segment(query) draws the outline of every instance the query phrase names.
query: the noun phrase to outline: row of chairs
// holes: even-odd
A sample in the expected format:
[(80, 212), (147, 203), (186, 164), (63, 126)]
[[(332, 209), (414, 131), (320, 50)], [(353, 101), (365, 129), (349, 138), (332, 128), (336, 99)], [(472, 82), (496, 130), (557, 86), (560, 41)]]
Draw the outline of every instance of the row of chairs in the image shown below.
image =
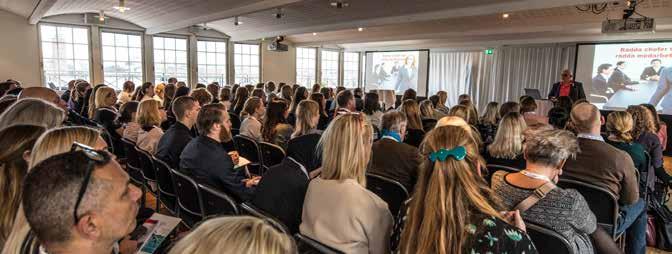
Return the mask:
[(269, 168), (282, 162), (286, 155), (286, 154), (283, 148), (274, 144), (266, 142), (259, 142), (249, 137), (242, 135), (237, 135), (232, 138), (239, 155), (247, 159), (251, 162), (249, 166), (250, 172), (259, 175), (263, 175)]

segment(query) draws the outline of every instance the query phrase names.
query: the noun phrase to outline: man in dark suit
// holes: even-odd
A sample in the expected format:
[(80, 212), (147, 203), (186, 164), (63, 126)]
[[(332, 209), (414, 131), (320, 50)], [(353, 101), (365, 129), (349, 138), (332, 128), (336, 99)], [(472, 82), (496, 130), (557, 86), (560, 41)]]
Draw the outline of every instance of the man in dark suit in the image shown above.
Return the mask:
[(191, 129), (196, 122), (200, 108), (200, 103), (190, 96), (182, 96), (175, 99), (172, 104), (172, 111), (177, 120), (178, 121), (168, 129), (160, 139), (157, 148), (156, 157), (166, 163), (173, 169), (177, 169), (180, 163), (179, 157), (185, 147), (193, 137), (192, 134)]
[(608, 81), (608, 86), (615, 92), (619, 90), (634, 90), (627, 86), (630, 85), (638, 84), (639, 82), (631, 80), (623, 71), (627, 64), (623, 61), (619, 61), (616, 66)]
[(651, 66), (645, 68), (640, 76), (641, 80), (643, 80), (658, 81), (660, 77), (662, 69), (664, 68), (660, 59), (653, 59), (651, 62)]
[(613, 72), (613, 66), (610, 64), (601, 64), (597, 70), (597, 75), (592, 78), (592, 90), (591, 94), (603, 96), (608, 98), (612, 95), (614, 91), (609, 89), (608, 82), (609, 78)]
[(409, 192), (412, 191), (417, 180), (418, 174), (417, 169), (421, 161), (419, 150), (416, 147), (403, 143), (403, 135), (400, 133), (405, 133), (407, 121), (405, 114), (395, 110), (385, 113), (382, 118), (381, 129), (382, 138), (372, 145), (372, 154), (370, 166), (368, 172), (390, 178), (399, 182), (406, 187)]
[(574, 101), (581, 99), (585, 99), (586, 97), (583, 87), (582, 83), (574, 81), (572, 74), (569, 70), (564, 70), (561, 75), (563, 81), (553, 84), (552, 88), (548, 95), (549, 100), (554, 100), (561, 96), (568, 96)]

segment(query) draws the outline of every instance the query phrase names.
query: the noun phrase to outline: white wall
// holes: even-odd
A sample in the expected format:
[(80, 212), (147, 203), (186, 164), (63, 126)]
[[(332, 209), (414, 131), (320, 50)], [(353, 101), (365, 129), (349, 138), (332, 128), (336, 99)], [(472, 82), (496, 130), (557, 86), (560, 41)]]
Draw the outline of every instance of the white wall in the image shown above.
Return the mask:
[(290, 44), (288, 52), (276, 52), (268, 50), (268, 40), (262, 42), (261, 58), (261, 78), (264, 82), (269, 81), (274, 81), (275, 83), (284, 82), (288, 84), (292, 84), (296, 83), (296, 48)]
[(22, 17), (12, 13), (0, 10), (0, 31), (2, 31), (3, 39), (0, 49), (0, 80), (13, 79), (21, 81), (24, 87), (35, 86), (41, 86), (41, 81), (40, 66), (39, 59), (38, 34), (36, 25), (29, 25), (26, 19)]

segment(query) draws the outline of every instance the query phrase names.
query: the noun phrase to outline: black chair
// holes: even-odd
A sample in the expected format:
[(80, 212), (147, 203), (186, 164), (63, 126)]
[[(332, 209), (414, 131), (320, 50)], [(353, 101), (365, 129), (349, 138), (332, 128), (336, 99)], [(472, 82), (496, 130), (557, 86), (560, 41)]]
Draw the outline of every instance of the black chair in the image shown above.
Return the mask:
[(202, 184), (198, 184), (200, 191), (204, 217), (215, 215), (235, 215), (239, 213), (237, 205), (233, 198), (226, 194), (211, 187)]
[(411, 145), (415, 147), (419, 147), (424, 137), (425, 133), (423, 130), (415, 129), (407, 129), (407, 133), (405, 139), (404, 138), (404, 143)]
[(173, 215), (177, 214), (177, 199), (173, 184), (171, 169), (166, 163), (159, 159), (153, 156), (154, 165), (156, 169), (156, 176), (158, 192), (158, 201), (164, 205)]
[(619, 240), (624, 233), (618, 234), (616, 232), (619, 216), (619, 206), (617, 197), (607, 189), (587, 183), (572, 179), (560, 178), (558, 184), (556, 185), (564, 189), (575, 189), (583, 196), (588, 204), (591, 211), (595, 214), (598, 225), (602, 226), (615, 240)]
[(170, 169), (173, 175), (174, 185), (178, 203), (178, 215), (188, 227), (192, 227), (204, 218), (200, 191), (197, 183), (190, 177), (176, 170)]
[(298, 253), (303, 254), (343, 254), (343, 252), (339, 251), (320, 242), (309, 237), (297, 233), (294, 236), (297, 245)]
[(229, 114), (230, 119), (232, 126), (231, 128), (234, 129), (240, 129), (241, 123), (240, 117), (234, 113), (228, 112)]
[(269, 168), (282, 162), (286, 155), (286, 154), (282, 147), (271, 143), (265, 142), (259, 142), (258, 145), (260, 152), (261, 158), (261, 163), (263, 172), (266, 172)]
[(250, 203), (245, 202), (240, 204), (241, 214), (245, 214), (260, 218), (264, 220), (275, 228), (283, 233), (290, 235), (288, 228), (281, 222), (277, 219), (258, 208)]
[(231, 134), (232, 136), (236, 136), (240, 134), (240, 130), (238, 129), (236, 129), (232, 128), (231, 130)]
[(238, 151), (239, 155), (247, 159), (251, 162), (248, 166), (249, 171), (259, 175), (259, 168), (261, 167), (260, 160), (260, 155), (259, 148), (257, 143), (254, 139), (241, 135), (233, 136), (233, 140), (237, 151)]
[(135, 149), (135, 143), (131, 141), (126, 139), (122, 139), (123, 146), (127, 156), (126, 163), (126, 168), (132, 181), (138, 185), (142, 187), (143, 179), (141, 172), (141, 168), (139, 159), (138, 154)]
[(393, 216), (397, 215), (401, 206), (409, 197), (409, 193), (403, 185), (397, 181), (381, 176), (373, 174), (367, 173), (366, 176), (367, 189), (376, 194), (387, 203), (390, 211)]
[(426, 132), (428, 132), (432, 130), (436, 125), (437, 124), (437, 120), (435, 119), (431, 119), (427, 118), (429, 119), (424, 119), (422, 120), (423, 130)]
[(572, 245), (565, 237), (551, 229), (546, 228), (529, 222), (525, 222), (526, 226), (527, 232), (534, 244), (538, 252), (538, 253), (561, 254), (574, 254), (573, 250)]
[(493, 173), (497, 171), (502, 170), (511, 173), (516, 173), (520, 171), (520, 169), (514, 168), (508, 166), (492, 164), (487, 164), (486, 167), (487, 168), (489, 172)]
[[(157, 184), (155, 168), (150, 154), (136, 146), (135, 149), (137, 153), (140, 163), (140, 167), (143, 178), (143, 184), (144, 188), (154, 195), (158, 200), (158, 190), (159, 189), (155, 188)], [(157, 212), (160, 206), (160, 202), (156, 201), (156, 210)]]

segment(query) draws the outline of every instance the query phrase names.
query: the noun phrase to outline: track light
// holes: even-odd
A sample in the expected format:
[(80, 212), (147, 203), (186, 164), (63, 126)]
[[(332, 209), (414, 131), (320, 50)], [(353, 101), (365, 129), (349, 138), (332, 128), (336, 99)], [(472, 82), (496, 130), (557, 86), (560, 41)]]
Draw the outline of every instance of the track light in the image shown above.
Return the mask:
[(285, 15), (282, 8), (277, 8), (275, 13), (273, 15), (276, 19), (280, 19), (284, 17)]
[(239, 21), (239, 17), (237, 15), (234, 19), (234, 25), (237, 26), (241, 25), (244, 23), (241, 21)]
[(128, 10), (130, 10), (130, 8), (126, 7), (126, 1), (124, 0), (119, 0), (119, 5), (117, 6), (112, 7), (117, 10), (122, 13), (123, 13)]
[(105, 17), (104, 10), (100, 10), (99, 13), (98, 17), (99, 21), (103, 22), (105, 21)]

